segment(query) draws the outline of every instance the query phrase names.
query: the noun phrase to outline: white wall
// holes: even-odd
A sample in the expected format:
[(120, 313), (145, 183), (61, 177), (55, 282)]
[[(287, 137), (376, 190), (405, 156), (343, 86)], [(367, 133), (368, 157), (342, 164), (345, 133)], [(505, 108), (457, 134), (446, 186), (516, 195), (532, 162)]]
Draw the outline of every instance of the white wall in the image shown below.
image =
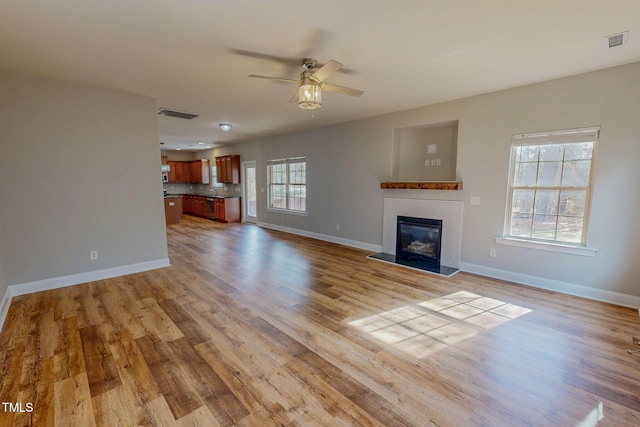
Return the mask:
[[(266, 159), (305, 155), (308, 162), (308, 217), (267, 212), (265, 193), (258, 193), (259, 221), (273, 225), (375, 245), (381, 245), (383, 197), (391, 197), (458, 200), (464, 201), (462, 263), (489, 271), (510, 272), (552, 283), (567, 284), (594, 290), (640, 296), (640, 228), (637, 218), (640, 207), (640, 169), (637, 164), (640, 151), (640, 63), (628, 65), (503, 91), (347, 123), (259, 140), (223, 149), (229, 152), (249, 152), (256, 157), (242, 160), (258, 160), (258, 188), (266, 188)], [(588, 245), (600, 251), (592, 258), (495, 245), (494, 237), (503, 234), (511, 135), (521, 133), (601, 125), (601, 134), (594, 173), (595, 178)], [(465, 183), (463, 191), (381, 190), (378, 184), (391, 179), (393, 129), (459, 120), (458, 136), (457, 178)], [(470, 196), (480, 196), (480, 206), (470, 206)], [(489, 248), (497, 248), (497, 258), (489, 258)]]
[[(0, 249), (2, 272), (0, 283), (4, 286), (25, 284), (97, 271), (116, 271), (120, 267), (157, 262), (168, 262), (161, 180), (159, 164), (160, 154), (155, 100), (147, 97), (74, 84), (4, 73), (0, 73), (0, 216)], [(99, 259), (91, 262), (88, 255), (90, 250), (98, 250)]]

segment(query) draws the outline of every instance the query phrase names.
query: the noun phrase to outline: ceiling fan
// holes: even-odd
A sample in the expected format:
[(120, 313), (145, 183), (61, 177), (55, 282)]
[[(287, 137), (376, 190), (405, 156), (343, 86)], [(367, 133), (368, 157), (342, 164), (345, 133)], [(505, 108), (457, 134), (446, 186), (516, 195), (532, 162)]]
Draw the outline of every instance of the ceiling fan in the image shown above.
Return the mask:
[(322, 106), (321, 97), (321, 93), (323, 89), (329, 91), (357, 97), (361, 96), (364, 92), (359, 90), (324, 82), (329, 76), (343, 67), (344, 65), (332, 59), (318, 69), (318, 60), (310, 58), (305, 58), (302, 63), (303, 70), (300, 76), (300, 80), (272, 77), (257, 75), (249, 75), (249, 77), (273, 80), (285, 82), (295, 83), (299, 85), (298, 91), (292, 96), (289, 102), (298, 102), (299, 107), (303, 109), (317, 109)]

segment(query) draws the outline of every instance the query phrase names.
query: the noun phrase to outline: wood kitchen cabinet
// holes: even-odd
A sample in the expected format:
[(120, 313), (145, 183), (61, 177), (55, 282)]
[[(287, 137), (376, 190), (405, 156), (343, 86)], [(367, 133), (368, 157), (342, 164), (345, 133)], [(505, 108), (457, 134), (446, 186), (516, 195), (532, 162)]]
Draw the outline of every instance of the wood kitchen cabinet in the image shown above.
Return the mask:
[(165, 209), (166, 226), (172, 224), (179, 223), (182, 218), (183, 210), (182, 199), (179, 197), (168, 197), (164, 199)]
[(190, 161), (168, 161), (170, 168), (168, 175), (168, 183), (193, 183), (210, 184), (210, 175), (209, 160), (205, 159), (200, 160)]
[(219, 183), (238, 184), (240, 183), (240, 155), (229, 155), (227, 156), (221, 156), (215, 158), (217, 173), (217, 179)]
[(206, 218), (207, 218), (207, 199), (205, 196), (189, 195), (183, 195), (183, 207), (185, 213)]
[(210, 171), (209, 160), (205, 159), (200, 159), (189, 162), (190, 180), (191, 183), (210, 184)]
[(215, 220), (221, 222), (225, 223), (234, 222), (241, 222), (241, 217), (240, 202), (241, 198), (237, 197), (221, 198), (222, 197), (214, 199), (214, 212)]
[(186, 183), (190, 182), (190, 177), (189, 162), (179, 161), (168, 161), (170, 168), (168, 175), (168, 182), (173, 183)]

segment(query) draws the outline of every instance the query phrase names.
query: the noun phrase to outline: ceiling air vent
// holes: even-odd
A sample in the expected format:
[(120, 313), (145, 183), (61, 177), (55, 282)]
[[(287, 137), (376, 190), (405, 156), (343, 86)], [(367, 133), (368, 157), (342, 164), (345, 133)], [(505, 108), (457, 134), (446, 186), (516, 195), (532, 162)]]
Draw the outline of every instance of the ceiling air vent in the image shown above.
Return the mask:
[(629, 31), (625, 31), (620, 33), (611, 35), (606, 37), (605, 38), (607, 45), (608, 48), (611, 48), (624, 45), (627, 44), (628, 32)]
[(168, 109), (164, 108), (160, 108), (159, 110), (158, 108), (158, 115), (178, 118), (190, 120), (195, 118), (199, 115), (190, 113), (173, 110)]

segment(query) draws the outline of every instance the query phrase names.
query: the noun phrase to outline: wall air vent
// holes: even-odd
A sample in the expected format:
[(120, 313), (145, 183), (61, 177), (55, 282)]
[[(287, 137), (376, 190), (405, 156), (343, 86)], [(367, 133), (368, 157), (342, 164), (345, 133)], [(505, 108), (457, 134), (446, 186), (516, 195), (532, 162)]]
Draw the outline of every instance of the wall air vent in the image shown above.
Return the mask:
[(190, 120), (195, 118), (198, 117), (198, 116), (199, 115), (190, 113), (173, 110), (168, 109), (164, 108), (159, 108), (158, 111), (158, 115), (178, 118)]
[(628, 32), (629, 31), (625, 31), (617, 34), (615, 34), (605, 37), (605, 39), (608, 48), (611, 48), (624, 45), (627, 44)]

